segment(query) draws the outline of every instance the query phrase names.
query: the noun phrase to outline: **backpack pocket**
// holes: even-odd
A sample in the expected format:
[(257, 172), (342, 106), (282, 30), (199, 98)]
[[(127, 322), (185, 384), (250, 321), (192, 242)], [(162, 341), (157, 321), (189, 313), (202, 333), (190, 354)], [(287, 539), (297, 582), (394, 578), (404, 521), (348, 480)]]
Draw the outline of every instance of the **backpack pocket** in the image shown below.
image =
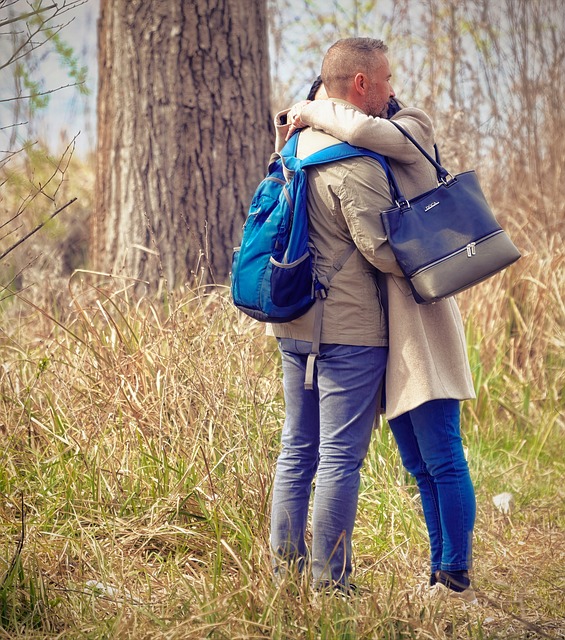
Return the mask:
[(270, 285), (270, 295), (273, 302), (277, 307), (285, 308), (297, 305), (301, 306), (309, 300), (313, 300), (312, 281), (312, 266), (310, 253), (307, 252), (297, 260), (287, 264), (276, 261), (272, 256), (270, 262), (271, 272), (269, 277)]

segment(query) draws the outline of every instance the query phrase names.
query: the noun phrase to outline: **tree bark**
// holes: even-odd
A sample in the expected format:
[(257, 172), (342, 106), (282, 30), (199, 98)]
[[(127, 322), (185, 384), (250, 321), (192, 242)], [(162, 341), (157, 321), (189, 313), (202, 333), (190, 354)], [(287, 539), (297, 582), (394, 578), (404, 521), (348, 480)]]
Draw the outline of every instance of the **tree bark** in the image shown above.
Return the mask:
[(264, 172), (272, 145), (266, 6), (265, 0), (250, 3), (246, 0), (101, 0), (99, 34), (98, 147), (96, 181), (96, 205), (92, 226), (92, 257), (95, 268), (149, 282), (152, 290), (158, 285), (173, 289), (187, 282), (225, 283), (229, 275), (233, 245), (237, 244), (251, 197)]

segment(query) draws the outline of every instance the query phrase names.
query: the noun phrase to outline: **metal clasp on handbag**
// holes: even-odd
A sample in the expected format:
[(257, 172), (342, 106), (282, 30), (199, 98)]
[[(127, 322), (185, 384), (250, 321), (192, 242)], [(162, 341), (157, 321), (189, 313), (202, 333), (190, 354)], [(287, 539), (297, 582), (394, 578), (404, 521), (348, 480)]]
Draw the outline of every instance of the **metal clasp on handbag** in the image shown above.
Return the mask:
[(475, 242), (471, 242), (466, 245), (467, 257), (471, 257), (475, 255), (476, 255), (476, 244)]
[(444, 168), (445, 174), (440, 177), (439, 180), (441, 182), (447, 186), (456, 181), (456, 177), (454, 176), (446, 170)]

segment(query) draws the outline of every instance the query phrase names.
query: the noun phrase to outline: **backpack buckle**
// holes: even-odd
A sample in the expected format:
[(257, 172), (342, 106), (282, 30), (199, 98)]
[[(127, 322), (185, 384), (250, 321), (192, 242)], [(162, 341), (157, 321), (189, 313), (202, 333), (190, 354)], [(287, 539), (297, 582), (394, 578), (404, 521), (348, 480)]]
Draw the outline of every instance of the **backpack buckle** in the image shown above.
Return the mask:
[(329, 283), (327, 285), (323, 283), (316, 277), (313, 281), (312, 293), (312, 297), (324, 300), (328, 297), (328, 293)]

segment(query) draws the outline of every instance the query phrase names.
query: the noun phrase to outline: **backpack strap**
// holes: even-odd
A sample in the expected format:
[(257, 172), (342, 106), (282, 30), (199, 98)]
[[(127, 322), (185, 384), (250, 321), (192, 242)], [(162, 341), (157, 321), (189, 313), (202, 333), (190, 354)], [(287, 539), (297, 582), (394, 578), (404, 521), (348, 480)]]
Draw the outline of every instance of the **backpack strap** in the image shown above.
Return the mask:
[[(302, 159), (297, 158), (300, 168), (320, 164), (324, 164), (354, 157), (368, 156), (379, 162), (388, 177), (390, 170), (384, 156), (365, 148), (351, 145), (348, 143), (340, 142), (324, 148), (309, 155)], [(283, 160), (296, 157), (299, 136), (300, 132), (298, 130), (288, 141), (279, 153)]]
[(338, 273), (346, 262), (356, 249), (356, 245), (352, 242), (350, 245), (333, 264), (326, 274), (317, 279), (320, 285), (320, 289), (316, 293), (316, 299), (315, 304), (312, 347), (307, 361), (304, 386), (306, 390), (313, 390), (314, 365), (319, 353), (322, 327), (323, 305), (324, 301), (327, 297), (331, 279)]

